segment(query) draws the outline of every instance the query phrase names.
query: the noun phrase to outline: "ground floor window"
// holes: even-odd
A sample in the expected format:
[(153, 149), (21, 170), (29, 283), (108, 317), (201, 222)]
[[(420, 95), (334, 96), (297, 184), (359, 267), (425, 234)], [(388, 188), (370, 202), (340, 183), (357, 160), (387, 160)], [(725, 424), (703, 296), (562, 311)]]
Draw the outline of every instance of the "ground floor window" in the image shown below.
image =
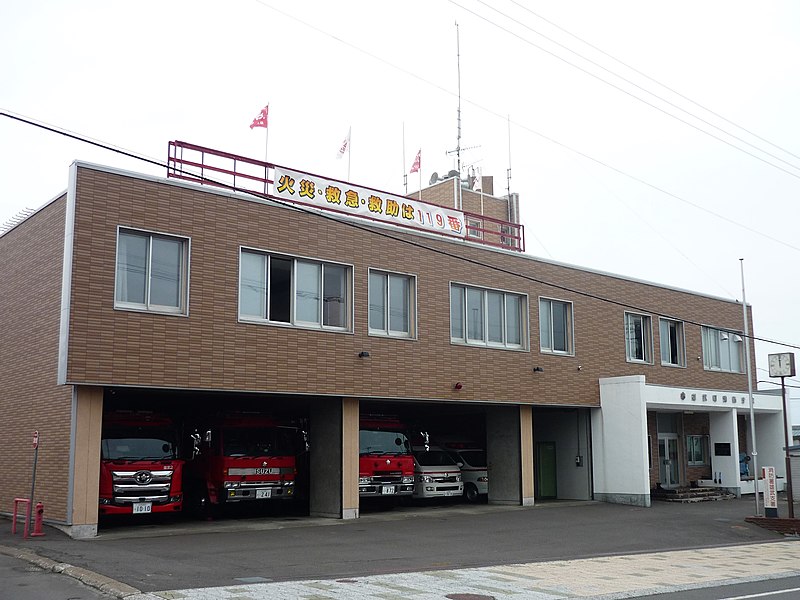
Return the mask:
[(704, 435), (690, 435), (686, 437), (687, 445), (687, 464), (690, 466), (704, 466), (709, 464), (709, 443), (708, 436)]

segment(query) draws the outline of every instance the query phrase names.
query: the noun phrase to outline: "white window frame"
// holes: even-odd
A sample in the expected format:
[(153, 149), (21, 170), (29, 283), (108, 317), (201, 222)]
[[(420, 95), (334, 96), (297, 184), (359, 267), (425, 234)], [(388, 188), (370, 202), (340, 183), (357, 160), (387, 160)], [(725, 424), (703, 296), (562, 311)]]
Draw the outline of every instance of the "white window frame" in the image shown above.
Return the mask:
[(483, 231), (479, 231), (484, 228), (484, 221), (471, 217), (466, 217), (467, 225), (467, 239), (483, 239)]
[[(704, 466), (710, 465), (710, 443), (708, 435), (693, 435), (686, 435), (686, 456), (687, 466), (691, 467)], [(700, 448), (702, 456), (700, 461), (696, 461), (691, 460), (690, 442), (689, 441), (690, 438), (700, 438)]]
[[(685, 334), (685, 329), (684, 322), (682, 321), (665, 317), (659, 317), (659, 345), (661, 362), (662, 366), (677, 367), (686, 367)], [(670, 361), (670, 351), (669, 338), (665, 339), (662, 328), (663, 323), (673, 323), (677, 325), (678, 335), (678, 362), (674, 363)], [(667, 343), (667, 351), (665, 354), (665, 340)]]
[[(652, 319), (650, 315), (636, 312), (624, 311), (624, 334), (626, 357), (627, 362), (642, 364), (653, 364), (653, 342)], [(642, 346), (644, 355), (642, 359), (631, 355), (631, 346), (629, 342), (629, 319), (638, 318), (642, 319), (642, 325), (641, 330), (643, 335)], [(647, 325), (645, 328), (645, 320)]]
[[(274, 326), (347, 333), (353, 333), (354, 275), (353, 265), (349, 264), (322, 260), (315, 258), (299, 256), (242, 246), (239, 249), (239, 267), (237, 297), (237, 312), (239, 322), (264, 324)], [(246, 253), (265, 256), (265, 284), (264, 288), (265, 298), (262, 316), (258, 316), (242, 313), (241, 297), (242, 283), (242, 257)], [(301, 321), (297, 316), (297, 273), (298, 263), (306, 263), (319, 265), (320, 269), (319, 291), (320, 297), (317, 321)], [(269, 319), (270, 303), (270, 266), (272, 258), (291, 261), (292, 265), (291, 272), (289, 322)], [(330, 267), (339, 267), (345, 269), (345, 326), (324, 325), (324, 316), (325, 304), (323, 299), (325, 270), (326, 265)]]
[[(733, 373), (745, 373), (745, 364), (744, 339), (740, 332), (703, 325), (701, 329), (701, 338), (703, 354), (703, 365), (705, 370)], [(738, 358), (739, 370), (723, 367), (723, 350), (727, 350), (727, 363), (731, 365), (732, 349), (738, 343)]]
[[(575, 356), (574, 339), (574, 307), (573, 302), (555, 298), (541, 296), (538, 298), (539, 320), (539, 330), (540, 352), (542, 353), (565, 356)], [(566, 351), (557, 350), (553, 349), (553, 341), (554, 337), (552, 313), (552, 307), (553, 303), (563, 304), (568, 310), (568, 324), (567, 322), (568, 329), (566, 343), (567, 348)], [(550, 308), (549, 327), (550, 347), (544, 347), (541, 333), (543, 313), (541, 306), (543, 302), (550, 303)]]
[[(370, 287), (372, 275), (380, 275), (384, 277), (386, 283), (384, 299), (384, 315), (385, 329), (374, 328), (370, 325), (369, 316), (370, 309), (368, 305), (367, 323), (368, 322), (368, 335), (406, 339), (417, 339), (417, 279), (416, 275), (385, 270), (369, 268), (367, 281), (368, 285), (368, 303), (372, 292)], [(407, 278), (409, 286), (408, 300), (409, 306), (409, 332), (404, 332), (392, 330), (390, 316), (391, 310), (389, 285), (391, 277)]]
[[(170, 315), (188, 316), (191, 237), (124, 226), (118, 226), (116, 236), (114, 296), (114, 308), (118, 309)], [(152, 261), (152, 247), (155, 238), (176, 241), (181, 243), (181, 260), (179, 276), (179, 306), (162, 305), (154, 304), (150, 301), (151, 293)], [(120, 255), (120, 238), (124, 233), (147, 238), (147, 260), (145, 278), (144, 303), (124, 301), (118, 298), (118, 287), (120, 283), (119, 263)]]
[[(518, 351), (528, 351), (528, 298), (527, 294), (454, 282), (450, 282), (449, 288), (450, 312), (450, 338), (452, 344), (502, 349)], [(488, 299), (489, 293), (501, 294), (503, 298), (502, 306), (503, 342), (489, 341), (489, 322)], [(469, 325), (467, 315), (468, 302), (467, 297), (469, 291), (481, 293), (482, 321), (482, 340), (469, 338)], [(508, 343), (508, 319), (507, 315), (508, 297), (516, 297), (519, 301), (519, 330), (520, 344)], [(462, 319), (463, 327), (462, 336), (454, 337), (452, 331), (452, 301), (454, 290), (459, 290), (464, 300), (462, 306)]]

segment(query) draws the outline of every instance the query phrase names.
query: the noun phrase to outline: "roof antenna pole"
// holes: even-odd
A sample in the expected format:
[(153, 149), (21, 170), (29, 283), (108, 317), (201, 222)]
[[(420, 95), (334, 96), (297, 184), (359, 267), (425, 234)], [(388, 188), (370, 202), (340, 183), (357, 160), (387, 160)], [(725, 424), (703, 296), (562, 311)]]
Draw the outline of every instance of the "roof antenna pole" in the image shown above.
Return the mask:
[(460, 154), (461, 150), (461, 88), (460, 65), (460, 45), (459, 24), (455, 21), (457, 37), (457, 68), (458, 90), (457, 126), (457, 145), (456, 149), (458, 177), (458, 187), (459, 191), (458, 195), (459, 203), (458, 210), (463, 209), (461, 183), (461, 158)]
[(507, 196), (510, 204), (511, 196), (510, 188), (511, 174), (511, 138), (510, 117), (510, 113), (507, 117), (508, 139), (508, 157), (507, 180)]

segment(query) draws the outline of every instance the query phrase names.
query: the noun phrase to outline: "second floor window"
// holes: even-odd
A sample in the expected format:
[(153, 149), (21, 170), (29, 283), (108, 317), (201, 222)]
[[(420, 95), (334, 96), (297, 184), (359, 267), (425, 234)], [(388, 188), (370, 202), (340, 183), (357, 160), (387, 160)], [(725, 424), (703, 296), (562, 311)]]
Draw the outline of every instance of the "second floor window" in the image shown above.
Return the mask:
[(684, 335), (682, 322), (664, 318), (660, 318), (659, 323), (661, 362), (664, 365), (677, 366), (685, 366)]
[(545, 298), (539, 298), (539, 309), (540, 349), (544, 352), (567, 354), (574, 354), (573, 345), (572, 303)]
[(650, 316), (633, 313), (625, 313), (625, 332), (627, 361), (648, 363), (652, 362), (652, 340), (651, 321)]
[(185, 314), (187, 309), (188, 281), (188, 254), (189, 242), (187, 238), (120, 228), (118, 232), (116, 268), (115, 307), (158, 312)]
[(415, 319), (416, 305), (415, 278), (411, 276), (374, 270), (369, 270), (369, 332), (373, 334), (402, 337), (415, 337), (416, 324)]
[(350, 330), (351, 267), (343, 265), (309, 260), (245, 250), (241, 250), (240, 266), (239, 303), (239, 317), (248, 320), (261, 320), (272, 323), (340, 330)]
[(743, 372), (743, 339), (740, 334), (730, 331), (707, 327), (702, 327), (703, 364), (705, 369), (739, 373)]
[(527, 302), (525, 296), (507, 292), (455, 284), (451, 284), (450, 294), (451, 306), (450, 314), (451, 322), (451, 342), (517, 349), (524, 348), (527, 328)]

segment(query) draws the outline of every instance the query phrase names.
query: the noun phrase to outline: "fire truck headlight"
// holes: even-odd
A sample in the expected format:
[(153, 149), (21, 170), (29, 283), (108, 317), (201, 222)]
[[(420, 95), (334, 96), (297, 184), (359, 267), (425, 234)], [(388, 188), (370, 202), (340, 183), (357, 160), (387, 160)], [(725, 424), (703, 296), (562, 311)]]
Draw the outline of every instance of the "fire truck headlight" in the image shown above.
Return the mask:
[(424, 483), (429, 483), (433, 482), (433, 478), (431, 476), (427, 475), (419, 475), (418, 477), (418, 481)]
[(111, 500), (107, 498), (99, 498), (99, 504), (102, 505), (106, 505), (111, 504)]
[(371, 477), (360, 477), (359, 480), (359, 484), (362, 485), (367, 485), (371, 483)]
[(181, 501), (182, 497), (181, 495), (175, 495), (177, 496), (172, 496), (169, 498), (169, 502), (172, 503), (178, 502)]
[(224, 481), (224, 488), (228, 489), (229, 488), (236, 488), (240, 486), (239, 482), (230, 481), (226, 481), (225, 483)]
[(403, 476), (402, 479), (402, 483), (404, 484), (408, 484), (413, 483), (414, 479), (413, 476)]
[(455, 481), (457, 482), (461, 482), (462, 480), (462, 476), (463, 475), (459, 474), (455, 476)]
[(488, 476), (482, 476), (484, 477), (480, 477), (476, 480), (479, 482), (488, 482)]

